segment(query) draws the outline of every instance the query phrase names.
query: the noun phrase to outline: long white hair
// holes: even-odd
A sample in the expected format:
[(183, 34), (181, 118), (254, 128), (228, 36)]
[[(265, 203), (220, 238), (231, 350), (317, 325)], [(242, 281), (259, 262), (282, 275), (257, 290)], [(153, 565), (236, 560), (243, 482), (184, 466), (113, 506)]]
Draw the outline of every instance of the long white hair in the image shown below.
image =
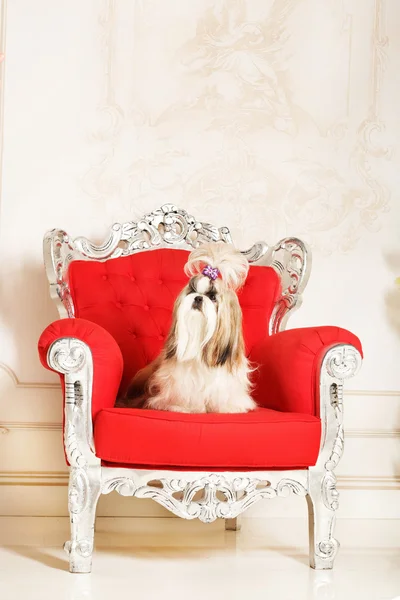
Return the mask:
[(190, 279), (175, 301), (172, 324), (163, 352), (152, 369), (152, 373), (148, 380), (145, 404), (146, 408), (184, 412), (244, 412), (254, 409), (256, 405), (250, 395), (251, 388), (249, 375), (252, 370), (246, 357), (242, 329), (242, 314), (236, 291), (244, 284), (249, 268), (246, 258), (231, 245), (223, 243), (207, 243), (194, 250), (189, 256), (185, 269)]

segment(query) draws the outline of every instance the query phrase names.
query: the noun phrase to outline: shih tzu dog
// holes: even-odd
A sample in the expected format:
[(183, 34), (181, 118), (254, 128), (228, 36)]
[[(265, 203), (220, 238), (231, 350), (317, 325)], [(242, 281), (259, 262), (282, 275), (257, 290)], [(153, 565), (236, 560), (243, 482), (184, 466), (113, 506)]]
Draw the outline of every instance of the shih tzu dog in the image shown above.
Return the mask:
[(257, 407), (250, 395), (251, 387), (249, 379), (251, 368), (245, 354), (242, 327), (242, 314), (236, 291), (244, 284), (249, 268), (246, 258), (232, 246), (221, 242), (205, 244), (191, 252), (184, 271), (191, 279), (175, 301), (172, 325), (164, 349), (155, 361), (137, 373), (120, 405), (153, 409), (192, 413), (216, 412), (221, 413), (244, 413)]

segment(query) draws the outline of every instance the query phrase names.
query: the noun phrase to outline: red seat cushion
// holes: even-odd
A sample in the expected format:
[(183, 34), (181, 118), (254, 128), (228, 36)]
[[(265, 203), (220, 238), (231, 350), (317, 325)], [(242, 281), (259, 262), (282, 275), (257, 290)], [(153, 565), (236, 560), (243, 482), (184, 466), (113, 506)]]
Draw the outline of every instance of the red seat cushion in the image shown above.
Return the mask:
[[(75, 316), (95, 323), (101, 326), (113, 336), (121, 350), (124, 361), (124, 367), (121, 390), (123, 392), (136, 372), (157, 357), (163, 345), (171, 324), (173, 307), (176, 297), (189, 280), (184, 273), (184, 267), (188, 257), (188, 251), (172, 249), (158, 249), (102, 262), (92, 261), (73, 261), (69, 268), (69, 283), (75, 307)], [(246, 346), (248, 352), (267, 335), (270, 317), (281, 289), (279, 276), (273, 268), (262, 266), (251, 266), (244, 288), (240, 292), (239, 297), (243, 313), (243, 329)]]
[(94, 424), (94, 437), (97, 456), (108, 463), (115, 463), (140, 467), (181, 467), (195, 469), (274, 469), (305, 468), (314, 465), (317, 459), (320, 445), (321, 426), (320, 419), (310, 415), (295, 413), (286, 413), (264, 408), (245, 414), (192, 414), (136, 409), (109, 408), (99, 411)]

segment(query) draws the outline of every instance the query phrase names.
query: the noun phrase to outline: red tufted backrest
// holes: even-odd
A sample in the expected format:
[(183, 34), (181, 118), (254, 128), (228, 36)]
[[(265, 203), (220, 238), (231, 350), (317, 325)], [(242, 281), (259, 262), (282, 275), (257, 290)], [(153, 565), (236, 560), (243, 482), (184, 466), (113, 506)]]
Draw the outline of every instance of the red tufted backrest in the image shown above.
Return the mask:
[[(69, 282), (75, 309), (75, 316), (92, 321), (106, 329), (115, 339), (120, 347), (124, 360), (124, 370), (121, 390), (124, 390), (135, 373), (156, 358), (162, 348), (170, 327), (174, 301), (183, 287), (187, 284), (188, 279), (184, 272), (184, 268), (189, 252), (183, 250), (159, 249), (101, 262), (93, 261), (73, 261), (69, 268)], [(238, 295), (243, 313), (243, 328), (247, 351), (268, 334), (268, 326), (272, 311), (281, 289), (279, 276), (271, 267), (251, 266), (245, 285)]]

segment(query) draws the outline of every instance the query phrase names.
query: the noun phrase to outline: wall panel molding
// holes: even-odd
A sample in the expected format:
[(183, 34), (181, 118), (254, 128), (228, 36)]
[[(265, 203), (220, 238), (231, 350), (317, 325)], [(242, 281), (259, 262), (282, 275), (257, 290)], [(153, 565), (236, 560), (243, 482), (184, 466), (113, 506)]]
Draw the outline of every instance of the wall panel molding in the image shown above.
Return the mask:
[(0, 433), (6, 434), (13, 430), (24, 430), (31, 431), (29, 430), (46, 431), (62, 431), (62, 423), (38, 422), (0, 422)]
[(384, 477), (376, 476), (366, 477), (354, 475), (346, 476), (339, 476), (337, 477), (339, 489), (358, 490), (400, 490), (400, 476), (392, 476)]
[(67, 486), (68, 484), (69, 473), (61, 471), (4, 471), (0, 473), (0, 486), (36, 486), (40, 487), (44, 486), (46, 487), (55, 485), (60, 486)]
[(21, 389), (60, 389), (60, 383), (38, 382), (28, 382), (20, 381), (18, 377), (12, 368), (4, 363), (0, 363), (0, 369), (8, 375), (14, 384), (16, 388)]
[[(227, 540), (223, 522), (218, 520), (210, 524), (204, 524), (196, 520), (191, 521), (175, 518), (168, 519), (162, 518), (135, 519), (127, 517), (118, 519), (105, 516), (97, 518), (96, 549), (106, 547), (108, 552), (120, 553), (125, 546), (124, 554), (129, 553), (134, 569), (136, 556), (147, 552), (147, 556), (159, 556), (161, 543), (163, 547), (160, 556), (176, 560), (177, 556), (196, 556), (203, 554), (221, 559), (227, 547)], [(258, 549), (264, 551), (268, 548), (284, 552), (286, 557), (297, 556), (305, 564), (308, 551), (307, 527), (305, 517), (296, 514), (296, 518), (256, 519), (244, 517), (240, 543), (237, 542), (242, 551), (246, 548), (255, 553)], [(39, 556), (43, 562), (43, 556), (38, 552), (35, 556), (32, 547), (61, 547), (69, 535), (69, 520), (65, 517), (42, 518), (38, 517), (20, 517), (8, 518), (2, 517), (0, 521), (0, 545), (17, 547), (13, 551), (26, 557), (28, 551), (29, 558)], [(375, 521), (371, 520), (346, 518), (338, 520), (337, 529), (345, 562), (347, 549), (353, 549), (364, 554), (372, 549), (380, 555), (390, 556), (393, 563), (397, 563), (400, 522), (395, 522), (391, 519)], [(326, 585), (330, 573), (321, 573), (322, 577), (310, 577), (314, 582), (313, 591), (322, 598), (333, 597)], [(90, 579), (75, 578), (77, 583), (73, 596), (85, 599), (91, 593)], [(228, 552), (231, 556), (235, 538), (232, 537), (232, 544), (228, 544)], [(65, 570), (67, 570), (67, 557), (64, 558)], [(24, 550), (21, 546), (30, 546), (29, 551)], [(335, 577), (336, 587), (340, 587)], [(260, 502), (258, 506), (265, 504)]]
[[(40, 422), (10, 422), (4, 421), (0, 423), (0, 433), (5, 434), (13, 430), (24, 430), (31, 431), (29, 430), (46, 431), (62, 431), (62, 423)], [(388, 430), (380, 429), (345, 429), (345, 438), (396, 438), (400, 437), (400, 429), (386, 429)]]
[[(50, 486), (54, 485), (63, 486), (68, 486), (69, 471), (0, 471), (0, 485), (17, 486)], [(362, 490), (400, 490), (400, 476), (388, 476), (384, 477), (378, 476), (369, 476), (367, 477), (354, 475), (344, 476), (338, 475), (338, 484), (341, 489)]]
[[(44, 473), (14, 473), (3, 471), (0, 475), (0, 516), (27, 516), (42, 517), (67, 516), (68, 480), (68, 472), (55, 471)], [(356, 477), (338, 478), (338, 487), (340, 494), (340, 511), (338, 517), (339, 521), (346, 518), (363, 519), (400, 519), (400, 478)], [(117, 494), (111, 494), (100, 498), (98, 509), (98, 516), (119, 517), (160, 517), (175, 518), (169, 512), (150, 500), (141, 500), (121, 497)], [(307, 511), (304, 498), (290, 497), (277, 502), (272, 501), (259, 504), (248, 511), (247, 516), (261, 518), (267, 521), (282, 517), (299, 517), (305, 520)]]
[(346, 430), (345, 428), (345, 438), (400, 438), (400, 429), (387, 430), (379, 429), (368, 429)]
[[(0, 362), (0, 370), (7, 374), (13, 382), (16, 387), (22, 389), (60, 389), (60, 383), (58, 382), (50, 383), (52, 382), (31, 382), (21, 381), (11, 367), (4, 363)], [(374, 396), (376, 397), (381, 396), (396, 397), (400, 399), (400, 390), (374, 390), (350, 389), (345, 391), (345, 397), (360, 396)]]
[(345, 397), (360, 396), (367, 396), (378, 397), (378, 396), (395, 397), (400, 400), (400, 390), (359, 390), (356, 389), (352, 390), (344, 390)]

